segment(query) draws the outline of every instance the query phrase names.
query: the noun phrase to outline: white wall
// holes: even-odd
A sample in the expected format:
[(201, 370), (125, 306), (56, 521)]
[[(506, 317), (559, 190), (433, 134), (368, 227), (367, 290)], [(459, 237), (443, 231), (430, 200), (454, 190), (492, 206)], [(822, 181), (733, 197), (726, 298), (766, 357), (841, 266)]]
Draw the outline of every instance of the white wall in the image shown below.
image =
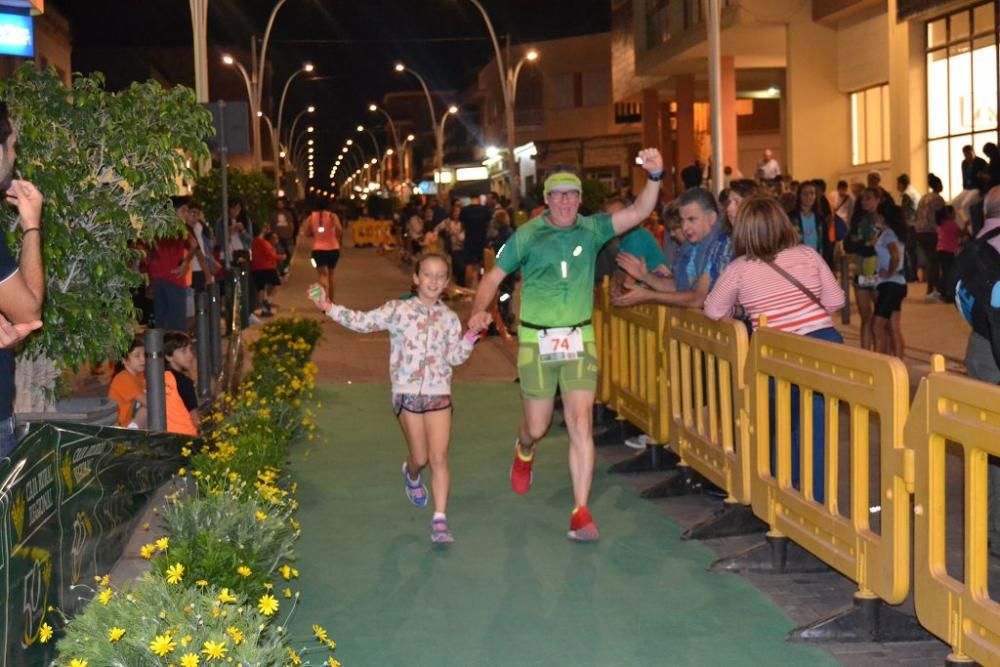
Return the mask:
[(837, 31), (837, 47), (838, 87), (841, 92), (849, 93), (873, 86), (886, 83), (889, 79), (889, 48), (886, 30), (887, 15), (883, 13), (850, 25), (841, 25)]

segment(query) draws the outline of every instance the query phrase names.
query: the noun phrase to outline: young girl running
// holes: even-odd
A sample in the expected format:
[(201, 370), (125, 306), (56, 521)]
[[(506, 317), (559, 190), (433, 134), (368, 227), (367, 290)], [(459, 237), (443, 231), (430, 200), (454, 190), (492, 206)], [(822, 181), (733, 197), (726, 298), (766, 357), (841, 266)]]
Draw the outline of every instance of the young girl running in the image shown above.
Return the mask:
[(458, 316), (438, 299), (449, 282), (450, 266), (445, 255), (434, 253), (421, 256), (416, 263), (413, 279), (416, 289), (416, 297), (406, 300), (393, 300), (372, 311), (360, 312), (330, 303), (324, 289), (316, 283), (309, 288), (309, 298), (330, 318), (353, 331), (362, 332), (389, 331), (391, 344), (390, 361), (393, 406), (408, 446), (409, 454), (402, 467), (405, 494), (413, 505), (423, 508), (427, 503), (427, 491), (419, 474), (429, 463), (431, 470), (434, 510), (431, 539), (435, 543), (450, 543), (454, 541), (447, 523), (446, 508), (450, 484), (450, 475), (447, 458), (450, 436), (452, 405), (450, 395), (452, 367), (467, 361), (478, 335), (468, 331), (463, 337)]

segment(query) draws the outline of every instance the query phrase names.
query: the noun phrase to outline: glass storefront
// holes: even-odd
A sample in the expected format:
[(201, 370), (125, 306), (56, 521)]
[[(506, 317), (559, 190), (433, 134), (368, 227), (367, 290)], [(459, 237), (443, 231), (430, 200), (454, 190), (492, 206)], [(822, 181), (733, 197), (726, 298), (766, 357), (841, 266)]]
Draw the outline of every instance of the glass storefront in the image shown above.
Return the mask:
[(939, 176), (944, 184), (943, 196), (948, 200), (963, 190), (961, 165), (963, 146), (972, 144), (978, 156), (983, 156), (982, 146), (989, 142), (997, 143), (997, 32), (993, 1), (969, 7), (927, 23), (927, 101), (928, 163), (929, 171)]

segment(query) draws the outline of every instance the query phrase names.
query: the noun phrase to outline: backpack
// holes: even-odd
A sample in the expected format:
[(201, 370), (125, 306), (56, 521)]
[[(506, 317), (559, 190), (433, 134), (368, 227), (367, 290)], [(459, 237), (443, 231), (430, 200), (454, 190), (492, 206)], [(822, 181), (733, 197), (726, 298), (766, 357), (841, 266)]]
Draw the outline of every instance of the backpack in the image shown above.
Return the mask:
[(975, 332), (990, 341), (995, 362), (1000, 366), (1000, 252), (988, 241), (1000, 235), (1000, 227), (988, 231), (984, 236), (970, 240), (965, 247), (956, 257), (944, 284), (946, 299), (953, 296), (956, 306), (963, 317), (971, 326)]

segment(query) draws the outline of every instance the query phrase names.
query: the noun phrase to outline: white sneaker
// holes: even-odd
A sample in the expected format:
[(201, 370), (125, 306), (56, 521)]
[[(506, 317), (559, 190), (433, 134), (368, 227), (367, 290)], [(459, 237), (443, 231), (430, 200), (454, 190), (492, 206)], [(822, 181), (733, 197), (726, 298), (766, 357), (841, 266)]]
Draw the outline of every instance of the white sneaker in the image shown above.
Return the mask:
[(648, 435), (644, 434), (640, 434), (640, 435), (626, 439), (624, 443), (628, 447), (639, 450), (644, 450), (652, 441)]
[(926, 295), (925, 300), (926, 302), (937, 303), (943, 303), (943, 299), (940, 293), (936, 290)]

